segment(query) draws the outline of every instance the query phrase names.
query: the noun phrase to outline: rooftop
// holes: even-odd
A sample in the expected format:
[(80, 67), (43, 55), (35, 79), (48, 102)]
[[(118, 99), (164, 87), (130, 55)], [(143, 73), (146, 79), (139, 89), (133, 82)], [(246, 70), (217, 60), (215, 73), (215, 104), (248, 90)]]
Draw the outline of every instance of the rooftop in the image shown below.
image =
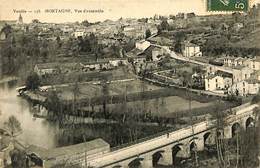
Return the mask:
[(211, 74), (207, 76), (206, 79), (212, 79), (218, 76), (219, 75), (213, 74)]
[(232, 74), (227, 72), (221, 71), (218, 70), (216, 73), (218, 75), (224, 77), (232, 78), (234, 76)]
[(100, 139), (97, 139), (83, 143), (73, 145), (51, 149), (47, 149), (33, 145), (31, 145), (26, 149), (27, 154), (31, 154), (33, 153), (44, 160), (47, 160), (59, 157), (59, 156), (68, 155), (72, 154), (77, 153), (89, 152), (99, 148), (108, 147), (109, 149), (110, 145), (108, 143), (103, 140), (99, 138)]

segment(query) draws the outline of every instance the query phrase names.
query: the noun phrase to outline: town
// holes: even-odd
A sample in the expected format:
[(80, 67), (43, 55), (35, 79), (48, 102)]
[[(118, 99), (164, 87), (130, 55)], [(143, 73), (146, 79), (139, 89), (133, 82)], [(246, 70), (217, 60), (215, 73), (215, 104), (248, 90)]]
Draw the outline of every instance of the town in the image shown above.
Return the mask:
[[(18, 20), (0, 20), (0, 137), (0, 167), (27, 168), (95, 167), (122, 168), (182, 167), (243, 168), (255, 168), (260, 166), (259, 130), (260, 80), (260, 4), (256, 4), (247, 12), (235, 12), (224, 14), (198, 15), (194, 12), (165, 16), (157, 14), (148, 18), (123, 18), (93, 22), (86, 20), (81, 22), (49, 23), (34, 19), (29, 23), (24, 22), (24, 14), (18, 14)], [(11, 105), (15, 100), (17, 105)]]

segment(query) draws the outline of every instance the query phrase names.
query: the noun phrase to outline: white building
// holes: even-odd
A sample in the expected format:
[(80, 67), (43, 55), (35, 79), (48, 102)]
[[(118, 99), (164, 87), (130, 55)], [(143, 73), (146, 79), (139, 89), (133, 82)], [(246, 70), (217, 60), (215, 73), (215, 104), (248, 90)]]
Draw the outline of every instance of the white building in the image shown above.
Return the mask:
[(85, 36), (85, 32), (82, 30), (76, 30), (73, 34), (73, 36), (77, 38), (80, 37), (84, 37)]
[(112, 58), (108, 60), (110, 61), (109, 62), (112, 66), (116, 67), (122, 65), (127, 65), (128, 63), (128, 62), (127, 58)]
[(225, 57), (224, 60), (224, 65), (228, 66), (228, 67), (245, 66), (253, 70), (260, 70), (260, 58), (258, 57), (252, 58), (254, 59), (250, 58), (234, 57)]
[(202, 52), (200, 51), (200, 47), (198, 45), (191, 43), (186, 43), (184, 44), (183, 55), (186, 57), (197, 57), (202, 56)]
[(251, 68), (243, 66), (237, 66), (232, 69), (233, 73), (233, 83), (236, 83), (250, 78), (252, 73), (254, 72)]
[(41, 76), (51, 74), (55, 74), (59, 72), (59, 67), (57, 63), (46, 63), (42, 64), (36, 64), (34, 68), (34, 72), (38, 74), (37, 75)]
[(233, 94), (242, 96), (251, 95), (257, 94), (259, 91), (259, 85), (258, 80), (250, 79), (242, 81), (241, 81), (235, 84), (230, 87), (229, 92), (229, 94)]
[(221, 90), (225, 88), (224, 79), (223, 77), (216, 75), (209, 75), (209, 76), (205, 78), (205, 90), (210, 91), (212, 91)]
[(252, 59), (247, 59), (247, 61), (245, 63), (246, 66), (256, 71), (260, 70), (260, 58), (258, 57), (256, 57)]

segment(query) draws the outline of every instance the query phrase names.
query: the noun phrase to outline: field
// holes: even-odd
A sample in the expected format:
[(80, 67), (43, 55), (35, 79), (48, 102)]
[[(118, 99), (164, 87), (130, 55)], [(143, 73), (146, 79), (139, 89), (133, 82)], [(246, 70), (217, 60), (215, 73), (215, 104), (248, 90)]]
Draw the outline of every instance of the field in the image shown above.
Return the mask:
[[(163, 117), (170, 116), (174, 115), (177, 112), (184, 111), (188, 111), (189, 109), (189, 100), (187, 100), (181, 97), (177, 96), (171, 96), (169, 97), (160, 98), (156, 99), (153, 99), (141, 101), (127, 102), (127, 108), (128, 108), (127, 112), (136, 114), (141, 113), (150, 113), (154, 116), (159, 116)], [(123, 113), (122, 109), (123, 109), (124, 104), (110, 104), (106, 106), (110, 112), (117, 113)], [(207, 107), (208, 107), (214, 104), (211, 102), (203, 103), (193, 100), (191, 102), (191, 109), (195, 109)], [(102, 109), (102, 105), (94, 107), (97, 112), (98, 110)]]
[[(149, 91), (154, 90), (161, 89), (161, 87), (152, 85), (142, 81), (133, 79), (128, 79), (130, 80), (122, 81), (118, 81), (107, 84), (107, 88), (108, 92), (107, 95), (111, 95), (110, 96), (127, 94), (136, 93), (143, 91)], [(94, 84), (88, 83), (80, 84), (79, 82), (78, 86), (77, 97), (79, 99), (91, 98), (96, 97), (101, 97), (104, 95), (103, 90), (103, 86), (100, 84)], [(70, 86), (69, 86), (58, 88), (60, 87), (56, 88), (56, 89), (60, 96), (62, 100), (69, 100), (73, 99), (75, 93), (74, 93), (76, 86), (74, 85)]]

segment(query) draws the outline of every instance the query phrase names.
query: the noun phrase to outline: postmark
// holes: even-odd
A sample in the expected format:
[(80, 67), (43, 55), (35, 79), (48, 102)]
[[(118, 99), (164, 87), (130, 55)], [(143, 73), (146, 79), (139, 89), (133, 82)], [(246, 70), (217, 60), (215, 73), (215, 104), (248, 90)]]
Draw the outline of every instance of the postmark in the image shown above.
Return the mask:
[(248, 11), (249, 7), (249, 0), (207, 0), (207, 10), (210, 11), (238, 11), (244, 12)]

